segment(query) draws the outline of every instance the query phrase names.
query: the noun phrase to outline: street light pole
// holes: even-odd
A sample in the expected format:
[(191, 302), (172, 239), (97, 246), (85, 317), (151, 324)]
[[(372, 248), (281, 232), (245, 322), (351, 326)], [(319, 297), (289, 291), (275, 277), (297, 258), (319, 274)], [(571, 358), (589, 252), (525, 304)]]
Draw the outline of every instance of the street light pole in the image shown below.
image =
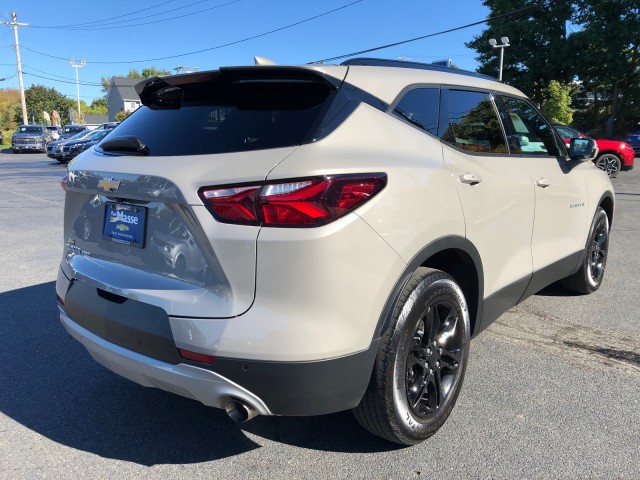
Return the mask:
[(499, 74), (498, 81), (502, 81), (503, 62), (504, 52), (504, 48), (510, 46), (508, 37), (501, 37), (502, 44), (498, 45), (496, 40), (492, 38), (488, 41), (493, 48), (500, 48), (499, 67)]
[(78, 69), (83, 67), (85, 66), (87, 62), (83, 60), (78, 64), (75, 63), (74, 59), (70, 59), (69, 63), (71, 67), (75, 68), (76, 76), (77, 98), (77, 105), (78, 119), (82, 118), (81, 117), (81, 114), (79, 88), (79, 84)]

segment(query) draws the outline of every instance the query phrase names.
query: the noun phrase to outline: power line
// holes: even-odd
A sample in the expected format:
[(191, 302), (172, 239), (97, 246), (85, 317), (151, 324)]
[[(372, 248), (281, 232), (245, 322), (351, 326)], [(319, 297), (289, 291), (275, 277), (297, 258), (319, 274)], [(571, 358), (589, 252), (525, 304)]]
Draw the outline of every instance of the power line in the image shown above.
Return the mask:
[(166, 4), (173, 2), (177, 0), (169, 0), (159, 4), (129, 13), (107, 18), (106, 19), (86, 22), (75, 24), (59, 26), (39, 26), (36, 28), (65, 28), (77, 26), (81, 26), (93, 24), (106, 22), (110, 20), (121, 18), (126, 16), (135, 14), (154, 9)]
[[(294, 27), (303, 24), (344, 9), (364, 1), (365, 0), (357, 0), (350, 3), (291, 24), (235, 41), (195, 51), (185, 53), (162, 57), (147, 59), (123, 61), (103, 61), (89, 60), (88, 63), (99, 64), (121, 64), (146, 63), (178, 58), (214, 50), (234, 45), (256, 39)], [(23, 48), (37, 54), (56, 59), (68, 61), (68, 58), (47, 54), (22, 45)]]
[[(193, 12), (168, 18), (145, 22), (127, 25), (111, 26), (98, 25), (87, 27), (44, 27), (36, 26), (36, 28), (51, 28), (76, 31), (85, 30), (109, 30), (127, 28), (136, 27), (163, 22), (172, 21), (185, 17), (196, 15), (205, 12), (221, 8), (231, 4), (240, 2), (242, 0), (233, 0), (229, 2)], [(125, 23), (137, 20), (144, 19), (160, 15), (205, 2), (210, 0), (200, 0), (189, 5), (175, 9), (150, 15), (144, 17), (140, 17), (111, 23)]]
[(311, 64), (325, 63), (350, 57), (360, 55), (401, 45), (432, 37), (441, 35), (464, 29), (499, 19), (509, 17), (530, 9), (541, 6), (543, 4), (533, 4), (528, 6), (503, 14), (461, 26), (433, 33), (393, 43), (367, 49), (316, 61), (308, 62)]
[[(59, 78), (60, 79), (67, 80), (73, 82), (75, 85), (75, 80), (72, 78), (62, 76), (38, 69), (29, 65), (24, 64), (21, 64), (31, 70), (34, 70), (41, 73), (44, 73), (50, 76)], [(83, 85), (90, 85), (92, 84), (96, 86), (100, 86), (103, 84), (96, 82), (89, 82), (91, 81), (83, 83)]]
[[(30, 72), (24, 71), (23, 70), (23, 74), (29, 76), (48, 80), (56, 82), (76, 85), (76, 81), (70, 81), (57, 79), (49, 77), (38, 75)], [(89, 83), (79, 82), (80, 85), (94, 87), (102, 87), (102, 84), (94, 83)]]

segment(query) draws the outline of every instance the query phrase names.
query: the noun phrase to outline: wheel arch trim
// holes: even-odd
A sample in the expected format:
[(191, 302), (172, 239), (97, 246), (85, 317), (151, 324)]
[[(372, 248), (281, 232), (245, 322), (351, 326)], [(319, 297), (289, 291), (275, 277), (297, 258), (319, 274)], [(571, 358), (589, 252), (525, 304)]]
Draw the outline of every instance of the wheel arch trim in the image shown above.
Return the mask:
[[(484, 293), (484, 273), (481, 258), (477, 249), (468, 239), (458, 236), (446, 236), (433, 241), (418, 251), (408, 263), (396, 282), (394, 287), (389, 295), (378, 320), (374, 333), (374, 340), (380, 337), (388, 325), (397, 301), (408, 282), (417, 268), (423, 266), (433, 266), (429, 264), (429, 260), (435, 257), (440, 253), (458, 251), (462, 252), (470, 258), (476, 271), (477, 276), (476, 280), (477, 294), (477, 302), (473, 306), (467, 297), (467, 303), (470, 309), (471, 331), (472, 336), (481, 323)], [(463, 292), (466, 290), (460, 285)], [(451, 272), (447, 271), (450, 275), (454, 276)], [(457, 283), (461, 282), (456, 278)]]
[(602, 208), (607, 216), (609, 224), (609, 232), (611, 231), (615, 207), (615, 201), (613, 192), (609, 191), (605, 191), (595, 205), (595, 207), (589, 221), (589, 227), (587, 231), (587, 236), (584, 244), (585, 246), (578, 257), (576, 264), (572, 272), (573, 275), (579, 270), (584, 260), (588, 247), (587, 247), (591, 233), (592, 224), (598, 208)]

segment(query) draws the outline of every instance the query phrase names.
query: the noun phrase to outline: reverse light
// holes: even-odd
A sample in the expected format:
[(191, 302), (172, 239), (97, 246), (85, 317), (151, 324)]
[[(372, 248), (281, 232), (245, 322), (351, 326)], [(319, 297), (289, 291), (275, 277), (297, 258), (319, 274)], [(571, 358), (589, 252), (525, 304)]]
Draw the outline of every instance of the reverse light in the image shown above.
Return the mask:
[(340, 175), (319, 177), (241, 186), (207, 187), (200, 189), (199, 196), (216, 219), (226, 223), (287, 227), (313, 227), (323, 225), (343, 216), (362, 205), (382, 190), (386, 184), (387, 178), (382, 172), (370, 174)]

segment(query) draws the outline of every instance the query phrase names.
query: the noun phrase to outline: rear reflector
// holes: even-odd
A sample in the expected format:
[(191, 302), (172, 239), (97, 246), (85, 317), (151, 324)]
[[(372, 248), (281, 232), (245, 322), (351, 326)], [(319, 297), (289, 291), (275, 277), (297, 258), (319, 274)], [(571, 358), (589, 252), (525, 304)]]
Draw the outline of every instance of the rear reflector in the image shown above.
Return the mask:
[(289, 227), (313, 227), (323, 225), (343, 216), (364, 204), (384, 188), (387, 181), (386, 175), (381, 173), (372, 174), (340, 175), (308, 178), (283, 182), (236, 186), (214, 187), (206, 187), (199, 190), (199, 196), (215, 218), (221, 222), (238, 224)]
[(182, 349), (178, 349), (180, 356), (186, 359), (195, 361), (208, 364), (213, 364), (215, 357), (210, 355), (203, 354)]

